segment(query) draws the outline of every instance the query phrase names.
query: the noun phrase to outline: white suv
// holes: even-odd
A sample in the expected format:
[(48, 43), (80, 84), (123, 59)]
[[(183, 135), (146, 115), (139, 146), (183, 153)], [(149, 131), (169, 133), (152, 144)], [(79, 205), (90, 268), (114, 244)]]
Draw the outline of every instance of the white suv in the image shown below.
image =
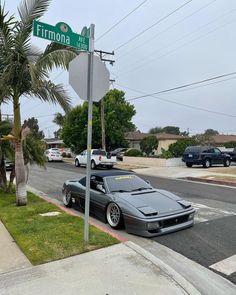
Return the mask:
[(46, 158), (48, 162), (55, 161), (63, 161), (63, 158), (59, 149), (57, 148), (53, 148), (46, 150), (45, 153)]

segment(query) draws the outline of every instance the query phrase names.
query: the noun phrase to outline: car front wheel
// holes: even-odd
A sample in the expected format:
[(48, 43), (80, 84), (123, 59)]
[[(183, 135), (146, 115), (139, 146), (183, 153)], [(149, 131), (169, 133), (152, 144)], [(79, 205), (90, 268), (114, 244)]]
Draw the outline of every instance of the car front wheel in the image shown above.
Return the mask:
[(91, 162), (91, 169), (95, 169), (96, 167), (95, 161), (93, 159)]
[(66, 191), (63, 197), (63, 204), (67, 207), (72, 207), (72, 200), (71, 193), (70, 191)]
[(194, 165), (191, 163), (186, 163), (186, 166), (190, 168), (191, 167)]
[(75, 159), (75, 166), (78, 167), (80, 166), (79, 160), (77, 159)]
[(205, 159), (203, 165), (204, 168), (210, 168), (211, 167), (211, 163), (210, 159)]
[(229, 159), (225, 159), (224, 164), (225, 167), (229, 167), (231, 163)]
[(106, 217), (109, 225), (114, 229), (118, 229), (122, 227), (123, 225), (123, 220), (121, 211), (119, 207), (116, 203), (113, 202), (108, 204), (106, 211)]

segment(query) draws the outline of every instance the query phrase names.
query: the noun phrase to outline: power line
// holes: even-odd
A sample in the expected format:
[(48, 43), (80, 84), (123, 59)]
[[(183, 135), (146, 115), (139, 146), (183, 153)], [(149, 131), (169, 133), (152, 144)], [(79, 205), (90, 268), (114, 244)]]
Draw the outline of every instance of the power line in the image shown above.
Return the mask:
[(138, 48), (139, 48), (146, 45), (150, 43), (150, 41), (155, 40), (155, 38), (162, 34), (166, 32), (177, 25), (189, 18), (196, 14), (200, 11), (206, 8), (218, 0), (214, 0), (202, 6), (201, 7), (190, 14), (181, 19), (173, 24), (169, 26), (165, 29), (159, 32), (150, 38), (143, 42), (137, 46), (133, 48), (128, 52), (117, 57), (116, 60), (118, 60), (122, 58), (132, 52)]
[(146, 0), (142, 2), (131, 11), (121, 19), (113, 25), (106, 31), (98, 37), (95, 41), (95, 42), (99, 40), (107, 34), (113, 29), (119, 25), (119, 24), (127, 18), (139, 8), (149, 0)]
[(188, 4), (194, 0), (189, 0), (165, 16), (163, 17), (153, 24), (136, 35), (127, 41), (123, 43), (116, 48), (115, 47), (115, 51), (118, 50), (126, 45), (136, 39), (143, 34), (152, 28), (166, 19), (172, 15), (176, 12), (181, 9)]
[(166, 93), (172, 91), (181, 89), (195, 85), (201, 84), (206, 82), (222, 78), (234, 75), (236, 74), (236, 71), (230, 73), (224, 74), (217, 76), (212, 77), (202, 80), (195, 82), (190, 83), (175, 87), (167, 89), (152, 93), (143, 95), (142, 96), (138, 96), (130, 99), (127, 101), (131, 101), (153, 95)]
[[(144, 63), (135, 67), (130, 69), (129, 71), (125, 70), (118, 72), (118, 74), (120, 74), (124, 72), (126, 74), (130, 73), (145, 66), (149, 63), (156, 60), (166, 56), (196, 41), (203, 38), (219, 29), (220, 29), (231, 23), (235, 22), (235, 20), (232, 21), (228, 22), (225, 23), (225, 24), (218, 26), (212, 30), (211, 30), (206, 33), (183, 44), (168, 52), (156, 57), (147, 59), (146, 58), (142, 59)], [(171, 45), (186, 38), (187, 37), (192, 35), (202, 29), (217, 21), (219, 19), (223, 17), (236, 11), (236, 9), (234, 9), (224, 14), (201, 26), (197, 29), (189, 33), (174, 41), (159, 49), (158, 51), (161, 51), (165, 49)], [(149, 56), (155, 54), (156, 50), (150, 54), (149, 55)], [(134, 63), (133, 65), (137, 65), (137, 63)], [(131, 68), (132, 66), (132, 64), (131, 63)]]

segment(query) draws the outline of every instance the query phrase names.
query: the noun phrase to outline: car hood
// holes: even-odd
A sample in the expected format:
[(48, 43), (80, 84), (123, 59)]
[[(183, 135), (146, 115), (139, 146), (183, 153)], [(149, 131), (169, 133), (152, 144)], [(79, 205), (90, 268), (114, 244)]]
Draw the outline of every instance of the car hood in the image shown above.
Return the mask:
[(167, 191), (154, 189), (152, 190), (128, 193), (119, 193), (119, 197), (129, 203), (141, 212), (143, 215), (148, 216), (163, 215), (161, 214), (173, 213), (177, 211), (182, 211), (191, 207), (190, 203), (183, 200), (177, 196)]

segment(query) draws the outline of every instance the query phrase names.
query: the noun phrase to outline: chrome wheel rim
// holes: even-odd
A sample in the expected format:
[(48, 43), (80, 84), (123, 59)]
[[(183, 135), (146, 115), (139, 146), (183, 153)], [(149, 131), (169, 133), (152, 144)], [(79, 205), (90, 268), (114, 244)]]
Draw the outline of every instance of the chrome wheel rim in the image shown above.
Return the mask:
[(63, 202), (66, 206), (67, 205), (70, 203), (71, 196), (71, 193), (70, 192), (66, 192), (64, 196), (63, 197)]
[(94, 169), (95, 168), (95, 164), (93, 160), (91, 163), (91, 169)]
[(79, 162), (76, 158), (75, 162), (75, 166), (78, 167), (79, 166)]
[(210, 167), (210, 161), (208, 159), (206, 162), (206, 166), (207, 168)]
[(119, 208), (117, 204), (113, 203), (110, 203), (107, 208), (107, 219), (110, 226), (115, 227), (119, 224), (120, 220), (121, 213)]

